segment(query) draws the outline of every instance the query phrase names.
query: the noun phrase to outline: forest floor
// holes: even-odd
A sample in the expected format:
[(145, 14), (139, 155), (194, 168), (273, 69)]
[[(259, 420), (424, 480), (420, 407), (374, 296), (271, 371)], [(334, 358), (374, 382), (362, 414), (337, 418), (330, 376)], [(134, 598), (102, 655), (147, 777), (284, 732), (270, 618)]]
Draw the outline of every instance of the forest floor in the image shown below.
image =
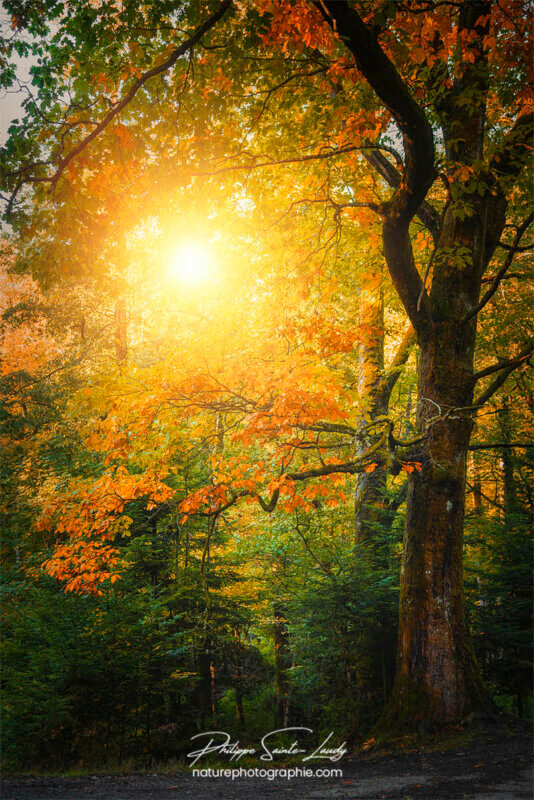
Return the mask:
[(299, 800), (476, 800), (532, 800), (534, 793), (532, 766), (533, 755), (532, 740), (526, 731), (511, 736), (484, 734), (469, 742), (460, 737), (451, 749), (438, 750), (439, 745), (405, 752), (378, 752), (344, 757), (343, 761), (327, 766), (343, 769), (342, 777), (305, 777), (268, 779), (243, 777), (237, 779), (193, 776), (190, 770), (170, 775), (147, 774), (122, 776), (46, 777), (15, 777), (2, 780), (1, 800), (170, 800), (274, 800), (280, 798), (295, 798)]

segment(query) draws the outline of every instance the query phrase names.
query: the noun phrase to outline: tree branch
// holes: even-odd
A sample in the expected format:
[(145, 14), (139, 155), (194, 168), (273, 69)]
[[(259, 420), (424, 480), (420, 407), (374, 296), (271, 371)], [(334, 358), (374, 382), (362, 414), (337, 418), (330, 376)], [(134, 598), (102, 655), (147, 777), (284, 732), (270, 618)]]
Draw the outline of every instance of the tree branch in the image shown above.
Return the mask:
[[(433, 133), (429, 122), (393, 63), (383, 51), (373, 33), (365, 24), (355, 9), (350, 8), (346, 0), (311, 0), (354, 56), (357, 66), (392, 115), (402, 133), (405, 158), (405, 164), (402, 178), (390, 201), (384, 205), (383, 222), (384, 255), (397, 292), (418, 335), (424, 336), (429, 328), (431, 317), (430, 302), (426, 291), (422, 290), (422, 282), (415, 264), (408, 233), (409, 223), (420, 207), (435, 178)], [(420, 294), (423, 300), (418, 303)]]
[[(527, 279), (528, 275), (525, 273), (513, 272), (509, 272), (501, 278), (501, 281), (504, 280), (518, 279), (519, 280)], [(492, 283), (495, 277), (496, 276), (489, 276), (481, 280), (482, 284), (487, 283)], [(517, 251), (518, 253), (521, 248)]]
[(469, 446), (468, 450), (496, 449), (507, 448), (514, 448), (529, 449), (534, 448), (534, 443), (508, 442), (501, 442), (499, 443), (489, 443), (485, 444), (475, 443)]
[(358, 150), (358, 146), (349, 146), (345, 147), (336, 148), (319, 153), (314, 153), (297, 157), (290, 157), (283, 159), (270, 159), (258, 162), (254, 159), (262, 158), (266, 157), (262, 155), (252, 156), (252, 161), (248, 164), (239, 164), (196, 173), (192, 173), (194, 177), (204, 177), (216, 175), (234, 171), (250, 171), (257, 169), (281, 165), (306, 162), (316, 160), (322, 160), (334, 157)]
[(534, 340), (532, 340), (526, 344), (515, 358), (503, 360), (474, 374), (474, 379), (478, 380), (500, 370), (509, 368), (510, 367), (514, 368), (530, 357), (534, 348)]
[(497, 173), (500, 177), (505, 179), (509, 177), (513, 178), (517, 176), (525, 162), (525, 155), (529, 155), (532, 151), (531, 144), (534, 121), (534, 112), (527, 112), (520, 115), (516, 120), (512, 128), (504, 138), (501, 147), (492, 158), (489, 165), (491, 172)]
[(387, 410), (391, 393), (408, 359), (416, 340), (415, 331), (410, 324), (401, 341), (392, 361), (387, 373), (381, 380), (377, 388), (375, 407), (385, 414)]
[[(476, 490), (483, 498), (493, 506), (500, 509), (504, 511), (504, 506), (488, 496), (482, 491), (481, 491), (480, 487), (477, 487)], [(468, 481), (465, 482), (471, 493), (475, 491), (475, 486)]]
[(219, 21), (231, 5), (232, 0), (223, 0), (217, 10), (212, 14), (200, 25), (196, 29), (190, 37), (173, 51), (165, 61), (142, 74), (132, 85), (124, 97), (117, 103), (113, 107), (88, 135), (63, 157), (59, 159), (55, 173), (49, 177), (36, 178), (28, 177), (18, 181), (9, 201), (6, 214), (10, 214), (18, 192), (24, 183), (37, 181), (44, 182), (50, 182), (52, 191), (68, 164), (85, 149), (90, 142), (97, 138), (133, 99), (139, 90), (152, 78), (170, 69), (178, 60), (184, 54), (200, 41), (203, 35)]
[(516, 235), (502, 267), (496, 274), (489, 288), (478, 303), (464, 318), (461, 323), (462, 325), (479, 313), (482, 308), (487, 304), (496, 291), (503, 277), (511, 265), (518, 250), (519, 243), (523, 235), (534, 219), (534, 213), (531, 213), (524, 221), (517, 230)]
[(350, 8), (346, 0), (311, 0), (317, 6), (321, 5), (330, 14), (328, 22), (354, 56), (358, 67), (380, 99), (392, 114), (404, 137), (405, 164), (404, 179), (398, 187), (390, 206), (393, 214), (409, 222), (418, 209), (435, 177), (433, 136), (431, 127), (423, 111), (414, 98), (393, 63), (381, 48), (376, 38), (355, 10)]
[(483, 374), (487, 375), (500, 370), (500, 373), (481, 395), (473, 401), (473, 406), (476, 407), (482, 406), (505, 382), (508, 376), (522, 363), (531, 355), (534, 344), (531, 340), (519, 354), (517, 358), (507, 362), (495, 365), (487, 370), (482, 371), (474, 376), (477, 381)]
[[(401, 174), (389, 160), (382, 153), (377, 150), (373, 150), (370, 152), (362, 152), (368, 162), (392, 188), (396, 189), (400, 185), (402, 178)], [(416, 214), (425, 227), (429, 230), (432, 235), (434, 242), (437, 242), (440, 229), (440, 217), (438, 213), (428, 201), (423, 200)]]
[(347, 434), (353, 436), (357, 434), (357, 430), (351, 426), (339, 423), (334, 423), (321, 422), (308, 425), (297, 424), (296, 427), (303, 430), (309, 431), (333, 433)]
[(502, 140), (501, 146), (488, 162), (488, 174), (493, 177), (495, 185), (487, 205), (487, 223), (485, 227), (484, 258), (481, 265), (483, 274), (490, 262), (497, 247), (501, 245), (500, 238), (505, 225), (506, 210), (509, 198), (518, 176), (532, 154), (532, 133), (534, 122), (534, 113), (528, 112), (520, 115), (516, 120), (512, 128)]
[(328, 575), (332, 575), (332, 571), (328, 567), (325, 562), (319, 559), (313, 552), (306, 537), (304, 535), (298, 523), (298, 517), (296, 522), (295, 527), (304, 544), (307, 551), (312, 558), (323, 572)]

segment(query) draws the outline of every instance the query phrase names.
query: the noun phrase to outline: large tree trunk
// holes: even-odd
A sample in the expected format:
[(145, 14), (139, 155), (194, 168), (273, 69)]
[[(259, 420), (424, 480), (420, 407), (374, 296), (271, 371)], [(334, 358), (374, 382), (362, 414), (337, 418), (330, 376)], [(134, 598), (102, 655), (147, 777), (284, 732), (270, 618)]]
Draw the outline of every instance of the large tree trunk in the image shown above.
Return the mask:
[(472, 710), (489, 708), (489, 698), (480, 681), (465, 622), (463, 582), (463, 535), (466, 459), (472, 423), (468, 415), (446, 413), (453, 408), (465, 408), (472, 403), (472, 349), (470, 339), (454, 325), (442, 326), (439, 339), (435, 338), (421, 346), (419, 384), (419, 421), (422, 429), (428, 428), (428, 439), (421, 454), (422, 469), (410, 477), (401, 584), (398, 663), (392, 703), (387, 716), (388, 723), (398, 729), (417, 726), (418, 722), (442, 724), (458, 721)]
[[(464, 618), (462, 555), (466, 457), (472, 424), (471, 410), (475, 377), (473, 367), (477, 313), (489, 298), (479, 299), (482, 276), (503, 233), (508, 197), (530, 150), (533, 114), (521, 112), (497, 152), (484, 154), (484, 142), (490, 74), (487, 63), (487, 39), (491, 22), (492, 2), (477, 0), (461, 4), (454, 19), (459, 45), (454, 72), (445, 61), (430, 72), (429, 89), (441, 88), (434, 96), (434, 111), (439, 117), (448, 162), (466, 167), (468, 182), (452, 170), (446, 179), (448, 199), (441, 215), (427, 202), (428, 193), (437, 176), (431, 119), (388, 54), (382, 48), (374, 30), (367, 26), (357, 9), (344, 0), (321, 0), (320, 6), (327, 21), (353, 55), (357, 65), (396, 124), (403, 140), (403, 162), (400, 174), (378, 149), (370, 162), (395, 190), (388, 201), (376, 207), (382, 219), (384, 254), (395, 289), (416, 332), (420, 348), (418, 413), (421, 431), (421, 472), (412, 473), (408, 502), (402, 573), (398, 662), (394, 692), (383, 720), (393, 722), (396, 729), (422, 721), (440, 724), (459, 721), (470, 709), (489, 705), (470, 647)], [(432, 257), (422, 274), (416, 265), (410, 237), (410, 224), (416, 214), (430, 230), (436, 246)], [(425, 285), (432, 268), (430, 293)], [(486, 388), (478, 402), (491, 395)]]

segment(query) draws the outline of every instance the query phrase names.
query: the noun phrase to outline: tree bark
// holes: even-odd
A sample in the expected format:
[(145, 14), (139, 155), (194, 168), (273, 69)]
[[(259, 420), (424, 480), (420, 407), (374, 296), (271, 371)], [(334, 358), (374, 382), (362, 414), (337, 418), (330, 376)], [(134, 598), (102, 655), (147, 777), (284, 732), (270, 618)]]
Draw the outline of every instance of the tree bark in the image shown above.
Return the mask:
[(243, 705), (242, 680), (241, 671), (242, 653), (242, 649), (239, 631), (235, 628), (234, 633), (235, 652), (234, 673), (234, 683), (236, 707), (236, 715), (239, 727), (243, 728), (245, 724), (245, 719)]
[(274, 644), (276, 695), (275, 725), (278, 727), (287, 727), (289, 723), (289, 682), (287, 672), (290, 662), (290, 654), (288, 636), (284, 615), (280, 609), (274, 608), (274, 626), (273, 630)]
[[(358, 352), (358, 394), (363, 413), (360, 422), (360, 429), (384, 412), (382, 403), (378, 402), (378, 392), (384, 369), (384, 338), (383, 301), (380, 284), (380, 275), (372, 273), (360, 291), (360, 323), (361, 337)], [(384, 467), (378, 467), (372, 472), (364, 472), (358, 477), (355, 494), (355, 525), (356, 541), (362, 543), (371, 539), (376, 525), (380, 521), (386, 483), (386, 471)], [(361, 434), (358, 441), (357, 456), (365, 453), (375, 440), (374, 436)]]
[[(404, 165), (402, 177), (389, 201), (382, 206), (384, 256), (396, 291), (416, 332), (420, 349), (418, 384), (418, 419), (423, 442), (420, 454), (421, 472), (415, 471), (410, 477), (402, 570), (397, 673), (392, 698), (382, 720), (382, 726), (413, 729), (420, 722), (437, 725), (458, 721), (472, 709), (489, 707), (490, 700), (482, 684), (469, 641), (464, 613), (462, 556), (466, 458), (472, 426), (471, 411), (475, 379), (473, 365), (481, 280), (503, 232), (509, 191), (528, 156), (533, 115), (521, 114), (497, 153), (485, 161), (481, 192), (470, 190), (459, 180), (451, 188), (451, 201), (446, 205), (435, 240), (431, 292), (427, 291), (415, 263), (409, 227), (435, 179), (433, 131), (429, 119), (370, 28), (345, 0), (323, 0), (316, 5), (356, 60), (356, 64), (397, 125), (403, 139)], [(489, 29), (492, 5), (484, 0), (475, 0), (460, 7), (454, 21), (464, 45), (454, 77), (441, 82), (446, 89), (436, 95), (435, 109), (440, 117), (447, 158), (469, 167), (474, 177), (484, 160), (484, 137), (489, 79), (484, 41)], [(454, 205), (459, 199), (469, 211), (459, 215)]]
[[(360, 324), (361, 336), (358, 353), (358, 392), (362, 413), (359, 425), (365, 431), (366, 424), (381, 417), (387, 417), (391, 393), (410, 354), (415, 338), (411, 326), (403, 336), (389, 369), (385, 372), (384, 355), (384, 310), (380, 274), (370, 274), (360, 294)], [(363, 625), (358, 632), (354, 687), (356, 713), (350, 723), (352, 731), (368, 729), (375, 721), (388, 697), (394, 675), (395, 645), (397, 634), (397, 620), (388, 607), (379, 611), (380, 642), (377, 637), (377, 631)], [(358, 478), (355, 493), (355, 530), (358, 547), (358, 567), (363, 568), (364, 560), (379, 578), (389, 569), (390, 553), (385, 538), (379, 535), (390, 531), (399, 502), (390, 505), (385, 502), (387, 479), (387, 466), (380, 464), (370, 473), (363, 472)], [(360, 432), (357, 448), (359, 456), (375, 444), (382, 431)], [(348, 681), (347, 689), (353, 684)]]
[(391, 703), (385, 717), (386, 724), (398, 730), (417, 727), (420, 722), (438, 725), (459, 721), (470, 711), (490, 708), (490, 701), (479, 676), (465, 621), (463, 581), (463, 534), (466, 458), (472, 424), (470, 417), (455, 414), (445, 417), (446, 410), (471, 405), (472, 385), (467, 367), (473, 353), (461, 332), (454, 334), (454, 326), (449, 326), (449, 335), (433, 339), (421, 346), (419, 388), (421, 429), (430, 426), (421, 471), (410, 476), (402, 567), (397, 674)]
[[(374, 273), (371, 277), (371, 289), (363, 287), (360, 302), (360, 316), (361, 338), (358, 354), (359, 358), (358, 392), (363, 412), (359, 422), (360, 428), (364, 428), (367, 423), (388, 415), (391, 394), (415, 344), (415, 334), (411, 325), (404, 333), (393, 359), (386, 371), (384, 361), (384, 310), (378, 275)], [(393, 521), (397, 505), (393, 508), (384, 506), (387, 472), (386, 466), (379, 465), (372, 472), (359, 474), (355, 492), (355, 523), (356, 541), (361, 544), (371, 543), (377, 525), (382, 524), (388, 531)], [(372, 432), (367, 435), (361, 433), (357, 446), (357, 454), (361, 455), (374, 445), (382, 432)]]
[[(517, 496), (514, 477), (514, 468), (513, 463), (514, 453), (509, 447), (503, 447), (501, 453), (502, 475), (504, 521), (507, 529), (513, 528), (513, 517), (518, 511)], [(500, 440), (506, 444), (509, 444), (511, 440), (511, 419), (509, 402), (504, 400), (499, 416)]]

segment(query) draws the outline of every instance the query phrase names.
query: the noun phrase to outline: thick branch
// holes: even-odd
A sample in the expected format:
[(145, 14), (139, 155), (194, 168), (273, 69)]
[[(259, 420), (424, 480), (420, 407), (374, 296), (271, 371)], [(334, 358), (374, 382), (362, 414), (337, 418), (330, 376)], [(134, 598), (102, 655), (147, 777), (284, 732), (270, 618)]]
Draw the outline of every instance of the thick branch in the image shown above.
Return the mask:
[[(524, 280), (528, 278), (528, 276), (526, 273), (514, 272), (508, 272), (506, 275), (502, 276), (501, 281), (506, 280), (510, 280), (515, 279), (520, 280)], [(488, 276), (482, 279), (482, 284), (487, 283), (492, 283), (496, 276)]]
[[(389, 160), (382, 153), (377, 150), (373, 150), (370, 152), (362, 152), (368, 162), (392, 188), (396, 189), (400, 185), (402, 178), (401, 174)], [(418, 217), (432, 235), (434, 242), (437, 242), (440, 229), (440, 217), (438, 213), (428, 201), (423, 200), (417, 212)]]
[(511, 359), (502, 360), (474, 374), (474, 379), (478, 380), (503, 369), (514, 368), (529, 358), (534, 348), (534, 340), (532, 340), (526, 344), (515, 358)]
[(408, 225), (393, 218), (386, 213), (383, 218), (383, 242), (385, 259), (396, 290), (403, 304), (407, 314), (419, 338), (423, 339), (427, 336), (431, 323), (431, 306), (429, 297), (416, 266), (409, 234)]
[[(312, 0), (353, 55), (358, 67), (377, 95), (391, 113), (403, 135), (405, 166), (402, 178), (391, 199), (384, 207), (383, 230), (385, 258), (397, 292), (418, 335), (425, 336), (430, 322), (430, 304), (414, 261), (408, 234), (408, 227), (411, 220), (418, 211), (435, 177), (433, 136), (432, 129), (423, 111), (410, 92), (395, 66), (381, 48), (375, 36), (367, 27), (357, 12), (349, 6), (346, 0)], [(417, 303), (420, 296), (423, 302)]]
[[(334, 464), (326, 465), (313, 469), (292, 473), (285, 473), (285, 477), (294, 482), (335, 474), (354, 474), (364, 472), (366, 464), (370, 463), (369, 458), (370, 453), (364, 458), (339, 464)], [(275, 509), (280, 496), (280, 489), (276, 488), (269, 499), (265, 500), (256, 492), (248, 490), (243, 490), (231, 493), (228, 501), (214, 511), (209, 512), (204, 516), (211, 516), (219, 514), (234, 505), (240, 498), (247, 497), (251, 497), (257, 500), (263, 510), (268, 513), (272, 513)], [(376, 457), (374, 461), (378, 462), (383, 459)], [(373, 452), (378, 449), (373, 447)]]
[[(477, 407), (481, 406), (489, 400), (493, 395), (505, 382), (508, 376), (521, 364), (529, 357), (532, 352), (533, 346), (533, 341), (525, 345), (525, 349), (521, 351), (517, 358), (505, 363), (499, 363), (488, 370), (482, 371), (487, 375), (500, 370), (500, 373), (481, 395), (475, 399), (473, 405)], [(479, 373), (474, 377), (479, 379), (483, 375)]]
[[(380, 423), (387, 423), (377, 441), (366, 452), (356, 459), (346, 462), (331, 464), (323, 464), (319, 467), (292, 472), (283, 473), (280, 480), (280, 485), (285, 478), (288, 482), (294, 483), (335, 474), (357, 474), (365, 472), (371, 464), (375, 467), (384, 467), (389, 464), (392, 474), (396, 475), (404, 465), (421, 461), (421, 455), (420, 451), (407, 451), (400, 460), (396, 458), (395, 449), (398, 445), (403, 448), (412, 447), (424, 440), (425, 436), (421, 436), (407, 442), (402, 442), (394, 438), (392, 432), (393, 424), (384, 418)], [(257, 500), (262, 509), (267, 513), (271, 513), (275, 510), (281, 494), (281, 485), (273, 490), (273, 494), (266, 501), (258, 492), (248, 489), (229, 491), (228, 499), (216, 508), (207, 512), (200, 512), (203, 516), (212, 517), (219, 515), (237, 503), (239, 499), (249, 497)], [(332, 425), (331, 429), (345, 427)]]
[(322, 477), (333, 474), (356, 474), (365, 471), (365, 465), (370, 463), (367, 454), (365, 459), (360, 459), (340, 464), (329, 464), (313, 469), (305, 470), (294, 473), (288, 473), (287, 476), (290, 480), (295, 481), (307, 480), (318, 477)]
[(355, 435), (357, 431), (351, 426), (346, 424), (336, 423), (319, 422), (311, 425), (305, 425), (297, 424), (296, 427), (303, 430), (309, 431), (322, 432), (346, 434), (351, 435)]
[(393, 63), (383, 51), (375, 37), (355, 10), (350, 8), (346, 0), (320, 0), (314, 4), (323, 6), (330, 16), (328, 22), (354, 56), (358, 67), (380, 99), (392, 114), (404, 137), (405, 165), (403, 179), (395, 193), (391, 205), (392, 213), (408, 223), (417, 211), (435, 177), (433, 136), (431, 127), (423, 111), (414, 98)]
[(268, 502), (264, 501), (260, 495), (254, 495), (258, 501), (263, 510), (268, 513), (272, 513), (276, 506), (280, 495), (279, 489), (276, 489)]
[(497, 246), (505, 250), (509, 251), (513, 250), (515, 254), (522, 253), (530, 251), (534, 249), (534, 244), (527, 245), (514, 247), (512, 245), (502, 242), (498, 242)]

